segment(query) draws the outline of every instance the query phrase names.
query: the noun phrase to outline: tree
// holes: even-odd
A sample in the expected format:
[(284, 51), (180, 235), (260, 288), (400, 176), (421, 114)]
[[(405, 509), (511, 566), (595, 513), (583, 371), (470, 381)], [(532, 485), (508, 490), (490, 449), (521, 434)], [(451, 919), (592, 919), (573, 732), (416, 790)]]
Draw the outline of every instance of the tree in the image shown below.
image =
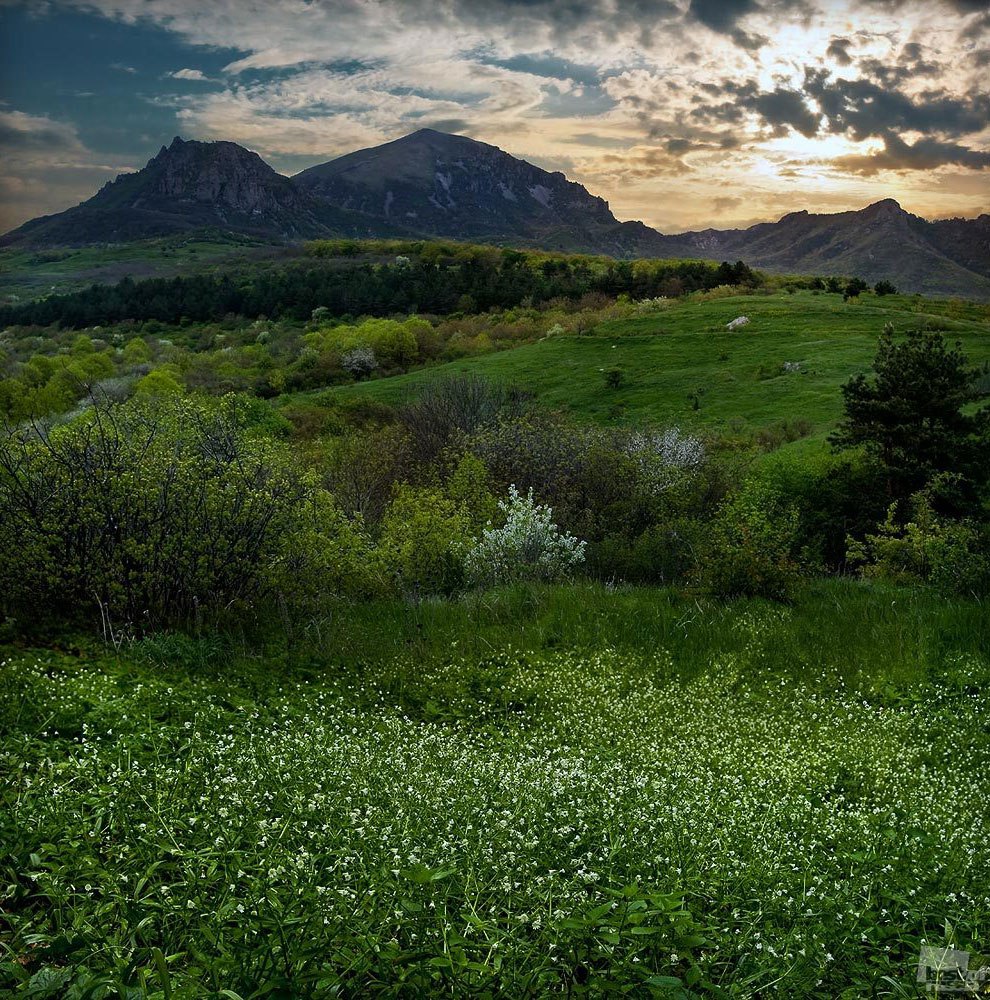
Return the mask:
[(874, 287), (874, 291), (877, 296), (884, 296), (898, 293), (897, 292), (897, 288), (890, 281), (884, 280), (879, 280)]
[(868, 290), (868, 284), (862, 278), (854, 277), (845, 285), (843, 296), (845, 301), (859, 296), (861, 292)]
[(988, 475), (988, 408), (974, 414), (965, 412), (966, 406), (979, 398), (976, 370), (971, 369), (958, 344), (951, 349), (939, 332), (915, 331), (896, 341), (889, 323), (879, 339), (872, 379), (861, 373), (842, 386), (845, 417), (830, 439), (837, 449), (862, 447), (879, 466), (886, 482), (889, 499), (907, 498), (941, 474), (954, 483), (953, 498), (943, 497), (951, 506), (973, 501)]

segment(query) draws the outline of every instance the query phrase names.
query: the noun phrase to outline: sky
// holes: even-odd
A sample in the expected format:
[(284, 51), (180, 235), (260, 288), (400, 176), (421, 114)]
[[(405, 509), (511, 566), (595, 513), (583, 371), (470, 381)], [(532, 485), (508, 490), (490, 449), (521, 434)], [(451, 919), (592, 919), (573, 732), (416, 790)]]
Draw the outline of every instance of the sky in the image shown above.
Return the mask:
[(990, 210), (990, 0), (296, 0), (0, 0), (0, 231), (81, 202), (118, 173), (140, 168), (174, 137), (233, 140), (251, 148), (284, 174), (427, 127), (469, 135), (572, 178), (607, 200), (618, 219), (639, 219), (666, 232), (748, 225), (796, 210), (836, 213), (890, 197), (924, 218), (971, 217)]

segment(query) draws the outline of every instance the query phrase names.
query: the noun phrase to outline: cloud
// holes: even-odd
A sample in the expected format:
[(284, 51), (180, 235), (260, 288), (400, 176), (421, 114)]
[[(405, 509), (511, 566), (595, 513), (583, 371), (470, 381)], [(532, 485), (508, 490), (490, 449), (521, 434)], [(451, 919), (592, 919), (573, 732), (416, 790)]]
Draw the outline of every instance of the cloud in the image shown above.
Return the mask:
[(209, 79), (201, 70), (188, 68), (184, 68), (177, 71), (172, 72), (167, 75), (171, 78), (179, 80), (202, 82), (207, 82)]
[(975, 150), (958, 144), (923, 138), (910, 145), (893, 134), (884, 137), (884, 148), (874, 153), (839, 157), (831, 161), (831, 165), (841, 170), (864, 176), (874, 176), (882, 171), (928, 171), (950, 165), (980, 170), (990, 167), (990, 151)]
[(851, 39), (839, 37), (835, 37), (831, 41), (826, 51), (826, 55), (842, 66), (850, 66), (853, 60), (849, 53), (849, 49), (853, 44)]
[(893, 87), (880, 85), (868, 79), (832, 78), (828, 71), (807, 67), (803, 91), (816, 101), (827, 119), (831, 132), (849, 134), (856, 140), (884, 136), (893, 131), (916, 131), (947, 136), (960, 136), (979, 132), (990, 126), (990, 94), (978, 93), (957, 96), (945, 89), (924, 91), (915, 97)]
[[(785, 194), (780, 203), (814, 195), (865, 204), (877, 198), (868, 179), (880, 172), (906, 205), (949, 204), (933, 178), (979, 170), (990, 140), (986, 74), (990, 12), (974, 0), (216, 0), (196, 6), (187, 0), (62, 0), (44, 4), (42, 15), (56, 20), (68, 6), (110, 19), (133, 30), (166, 32), (175, 46), (174, 59), (135, 101), (154, 102), (158, 122), (174, 114), (177, 131), (194, 138), (228, 138), (256, 149), (279, 169), (296, 170), (347, 151), (398, 137), (424, 125), (470, 134), (541, 164), (574, 164), (573, 175), (613, 201), (613, 208), (655, 221), (705, 222), (715, 188), (724, 198), (744, 198), (746, 219), (777, 201), (744, 197), (757, 182)], [(217, 51), (232, 53), (223, 71), (213, 71)], [(143, 139), (151, 152), (172, 132)], [(975, 207), (978, 195), (966, 187), (964, 209)]]
[(764, 122), (773, 127), (775, 134), (781, 134), (788, 126), (806, 137), (812, 137), (818, 132), (821, 115), (807, 106), (803, 94), (797, 91), (778, 88), (773, 91), (758, 94), (749, 101), (749, 106), (759, 114)]
[(81, 141), (74, 126), (45, 116), (32, 115), (16, 110), (0, 109), (0, 162), (3, 172), (0, 176), (0, 233), (34, 217), (70, 207), (93, 194), (95, 189), (129, 167), (105, 163)]
[(760, 9), (755, 0), (691, 0), (688, 10), (688, 15), (715, 31), (727, 33), (734, 29), (738, 20), (747, 14)]

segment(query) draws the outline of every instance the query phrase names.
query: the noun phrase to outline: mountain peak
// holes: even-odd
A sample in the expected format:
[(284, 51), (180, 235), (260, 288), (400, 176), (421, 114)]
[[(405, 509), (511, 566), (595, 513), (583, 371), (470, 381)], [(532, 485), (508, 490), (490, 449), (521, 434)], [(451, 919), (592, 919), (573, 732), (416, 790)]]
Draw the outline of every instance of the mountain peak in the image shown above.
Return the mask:
[(907, 214), (896, 200), (892, 198), (886, 198), (871, 204), (862, 210), (862, 214), (868, 217), (875, 218), (893, 218), (898, 216)]
[(301, 189), (344, 210), (394, 221), (426, 233), (465, 239), (524, 240), (560, 248), (565, 245), (595, 245), (600, 239), (599, 229), (618, 225), (606, 202), (558, 172), (551, 172), (514, 156), (493, 145), (466, 136), (426, 127), (382, 145), (357, 151), (300, 172), (293, 178)]

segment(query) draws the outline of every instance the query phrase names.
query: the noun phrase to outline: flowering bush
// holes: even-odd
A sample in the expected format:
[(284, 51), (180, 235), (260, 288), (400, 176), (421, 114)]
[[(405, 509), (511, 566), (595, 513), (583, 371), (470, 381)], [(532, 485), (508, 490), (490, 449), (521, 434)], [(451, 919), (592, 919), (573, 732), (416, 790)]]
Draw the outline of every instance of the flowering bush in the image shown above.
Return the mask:
[(344, 353), (341, 358), (341, 366), (356, 379), (369, 375), (378, 365), (373, 349), (367, 345), (359, 345)]
[(625, 452), (635, 463), (640, 480), (650, 494), (657, 495), (665, 491), (683, 474), (698, 469), (704, 464), (706, 456), (704, 444), (699, 438), (686, 434), (675, 426), (664, 430), (635, 431), (630, 433), (625, 443)]
[(524, 497), (513, 484), (510, 489), (508, 498), (498, 502), (499, 509), (505, 516), (505, 525), (497, 529), (491, 525), (483, 531), (481, 541), (469, 551), (465, 558), (465, 569), (468, 579), (475, 584), (495, 584), (523, 580), (554, 581), (568, 576), (573, 568), (584, 560), (586, 543), (562, 531), (553, 521), (552, 508), (535, 504), (531, 488)]

